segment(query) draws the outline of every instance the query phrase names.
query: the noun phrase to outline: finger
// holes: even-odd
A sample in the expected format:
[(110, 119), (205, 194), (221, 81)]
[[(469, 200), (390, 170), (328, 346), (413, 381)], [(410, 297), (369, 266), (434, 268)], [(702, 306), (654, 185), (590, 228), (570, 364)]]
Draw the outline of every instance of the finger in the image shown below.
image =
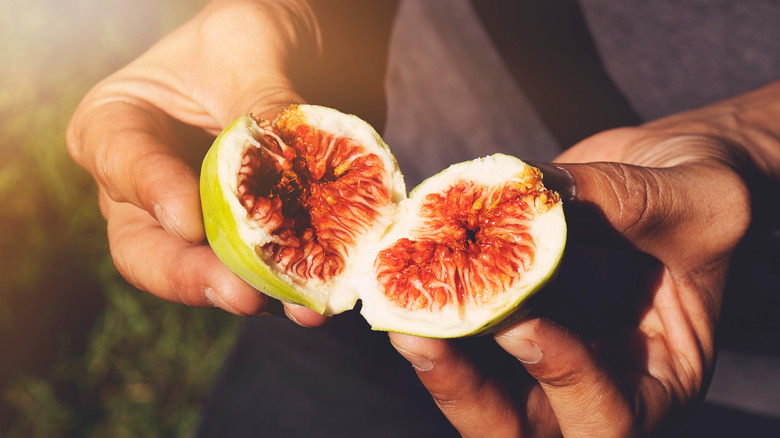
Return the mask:
[(154, 217), (169, 234), (188, 242), (199, 242), (206, 239), (200, 209), (199, 187), (197, 173), (177, 156), (173, 148), (174, 139), (167, 124), (167, 117), (158, 110), (135, 103), (116, 101), (102, 104), (76, 116), (68, 131), (68, 144), (74, 158), (91, 173), (111, 199), (118, 202), (127, 202), (144, 210)]
[(496, 381), (483, 375), (473, 362), (450, 342), (446, 340), (423, 338), (396, 333), (389, 333), (391, 342), (398, 352), (413, 365), (419, 378), (443, 413), (457, 430), (465, 437), (494, 436), (522, 436), (522, 423), (519, 417), (517, 408), (511, 398)]
[[(605, 227), (638, 249), (655, 256), (668, 265), (708, 263), (733, 247), (743, 234), (749, 222), (749, 209), (742, 204), (744, 185), (733, 172), (720, 166), (708, 164), (685, 164), (668, 168), (648, 168), (618, 163), (600, 162), (601, 163), (540, 165), (545, 183), (560, 193), (574, 234), (591, 239), (611, 238), (603, 233), (594, 233), (594, 228)], [(704, 234), (710, 237), (690, 246), (691, 237)], [(722, 205), (723, 209), (712, 209), (710, 205)], [(734, 224), (725, 228), (723, 223)]]
[[(198, 84), (196, 88), (201, 89), (202, 78), (219, 78), (219, 87), (210, 86), (198, 93), (201, 103), (224, 128), (237, 117), (251, 113), (262, 119), (271, 120), (289, 104), (304, 102), (296, 92), (291, 77), (293, 59), (306, 53), (313, 57), (318, 48), (308, 46), (317, 39), (311, 32), (317, 32), (315, 19), (307, 5), (300, 1), (290, 4), (279, 4), (272, 2), (237, 1), (228, 3), (210, 3), (194, 21), (197, 38), (172, 38), (172, 48), (177, 51), (184, 45), (186, 52), (198, 54), (190, 59), (199, 67), (182, 72), (178, 62), (171, 63), (169, 69), (186, 78), (183, 82)], [(156, 62), (166, 65), (172, 51), (162, 47), (149, 57)], [(203, 62), (201, 53), (218, 54), (218, 62)], [(313, 61), (310, 56), (305, 62), (310, 66)]]
[(284, 312), (287, 317), (294, 322), (304, 327), (316, 327), (321, 326), (327, 322), (329, 318), (310, 309), (303, 306), (286, 303), (284, 303)]
[(108, 200), (103, 202), (104, 208), (108, 213), (108, 234), (112, 257), (119, 272), (133, 285), (168, 301), (194, 306), (205, 307), (215, 306), (238, 315), (251, 315), (259, 313), (266, 305), (267, 298), (246, 283), (226, 267), (216, 256), (208, 245), (190, 243), (170, 235), (151, 217), (144, 211), (132, 205)]
[[(697, 359), (682, 352), (676, 352), (669, 348), (679, 339), (669, 339), (660, 333), (649, 335), (641, 330), (637, 329), (619, 335), (616, 339), (600, 341), (594, 348), (618, 370), (628, 392), (634, 394), (636, 427), (647, 435), (664, 427), (672, 427), (678, 422), (684, 420), (700, 400), (702, 377), (694, 368), (698, 368)], [(675, 350), (681, 346), (674, 346)]]
[[(601, 162), (585, 164), (558, 164), (552, 165), (536, 164), (542, 171), (545, 184), (560, 194), (565, 206), (568, 202), (569, 212), (576, 216), (569, 221), (576, 225), (578, 219), (584, 219), (590, 224), (594, 220), (601, 220), (620, 235), (632, 241), (645, 239), (646, 233), (653, 231), (653, 227), (658, 227), (663, 225), (660, 215), (673, 215), (672, 196), (663, 196), (662, 193), (672, 194), (673, 187), (649, 169), (616, 163)], [(595, 217), (588, 213), (600, 215)]]
[(597, 359), (587, 344), (571, 333), (551, 321), (543, 319), (525, 320), (494, 336), (498, 344), (522, 363), (526, 369), (540, 384), (556, 417), (561, 433), (568, 437), (615, 437), (636, 436), (633, 408), (617, 378), (602, 362)]
[(235, 113), (239, 115), (246, 114), (251, 114), (257, 118), (263, 120), (272, 120), (280, 113), (292, 104), (301, 104), (305, 103), (303, 99), (290, 88), (283, 86), (276, 88), (268, 88), (267, 85), (264, 89), (246, 94), (246, 101), (240, 105), (241, 110)]

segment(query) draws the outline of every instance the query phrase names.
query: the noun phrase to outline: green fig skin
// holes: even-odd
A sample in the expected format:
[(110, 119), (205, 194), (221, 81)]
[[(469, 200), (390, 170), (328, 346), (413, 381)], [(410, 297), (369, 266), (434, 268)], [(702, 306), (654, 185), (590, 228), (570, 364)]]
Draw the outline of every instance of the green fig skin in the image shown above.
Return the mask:
[[(539, 269), (544, 269), (531, 285), (506, 292), (514, 296), (512, 300), (505, 302), (480, 324), (462, 322), (456, 326), (446, 322), (446, 317), (418, 320), (412, 316), (404, 321), (404, 317), (386, 318), (387, 311), (376, 311), (383, 306), (379, 303), (370, 304), (364, 301), (361, 312), (374, 330), (399, 332), (406, 334), (434, 338), (455, 338), (493, 334), (527, 317), (533, 309), (528, 305), (529, 299), (546, 286), (556, 276), (560, 261), (564, 255), (567, 229), (562, 203), (560, 199), (545, 215), (551, 215), (544, 220), (549, 225), (549, 231), (555, 233), (549, 252), (545, 255), (546, 261)], [(464, 173), (464, 169), (478, 169), (478, 173), (493, 175), (504, 173), (495, 166), (505, 167), (518, 173), (528, 165), (515, 157), (503, 154), (493, 155), (455, 164), (422, 182), (410, 192), (408, 199), (399, 205), (398, 223), (404, 222), (404, 217), (416, 215), (415, 199), (423, 199), (430, 193), (439, 193), (442, 182), (453, 181)], [(394, 241), (396, 237), (406, 236), (406, 232), (400, 229), (400, 235), (389, 235), (385, 243)]]
[[(205, 231), (209, 243), (222, 262), (251, 286), (264, 294), (281, 301), (307, 307), (321, 314), (331, 315), (353, 307), (355, 302), (347, 300), (345, 306), (331, 307), (328, 294), (335, 292), (330, 283), (322, 283), (321, 287), (300, 285), (264, 262), (254, 244), (246, 242), (241, 235), (242, 225), (234, 215), (239, 214), (232, 202), (236, 202), (236, 193), (232, 193), (225, 182), (236, 175), (220, 175), (220, 161), (234, 152), (236, 139), (242, 140), (241, 135), (232, 137), (232, 133), (247, 131), (257, 123), (251, 116), (242, 116), (236, 120), (219, 135), (205, 157), (201, 168), (200, 189)], [(454, 327), (452, 322), (435, 315), (427, 315), (424, 319), (434, 322), (418, 322), (416, 317), (396, 316), (388, 318), (383, 314), (392, 310), (382, 309), (384, 305), (371, 296), (382, 296), (372, 265), (380, 247), (370, 245), (360, 252), (358, 263), (350, 273), (356, 275), (339, 284), (334, 290), (351, 289), (363, 302), (362, 313), (374, 330), (391, 331), (432, 338), (452, 338), (490, 334), (505, 328), (528, 316), (531, 309), (527, 304), (528, 300), (554, 277), (565, 247), (566, 226), (560, 202), (553, 207), (555, 219), (550, 230), (561, 239), (555, 239), (547, 258), (533, 284), (525, 286), (515, 297), (506, 301), (487, 318)], [(383, 233), (391, 241), (397, 224), (417, 215), (413, 210), (404, 210), (403, 205), (414, 205), (411, 198), (419, 198), (438, 191), (439, 181), (449, 181), (453, 174), (459, 175), (470, 166), (475, 166), (478, 172), (493, 174), (496, 163), (518, 172), (528, 166), (517, 158), (501, 154), (457, 164), (423, 182), (407, 196), (401, 179), (395, 202), (399, 203), (389, 216), (393, 222)], [(387, 162), (393, 165), (392, 171), (401, 174), (392, 155)], [(375, 134), (382, 148), (387, 148), (379, 137)]]
[[(453, 337), (458, 337), (490, 335), (502, 330), (528, 317), (533, 310), (531, 306), (526, 305), (533, 296), (554, 280), (557, 275), (560, 262), (564, 255), (565, 251), (565, 244), (560, 249), (555, 258), (554, 264), (544, 277), (532, 288), (527, 290), (524, 295), (520, 296), (512, 305), (505, 308), (503, 312), (496, 314), (495, 318), (482, 327), (472, 332), (466, 332), (462, 335)], [(567, 229), (562, 203), (553, 208), (560, 208), (561, 222), (556, 231), (561, 234), (564, 243), (567, 239), (568, 227)], [(520, 162), (518, 158), (505, 154), (497, 153), (483, 159), (494, 158)], [(421, 183), (418, 187), (412, 190), (409, 197), (414, 196), (416, 189), (424, 185)]]
[(242, 240), (237, 231), (238, 227), (237, 222), (226, 199), (234, 194), (224, 192), (219, 182), (218, 167), (218, 157), (225, 136), (233, 129), (240, 129), (239, 124), (253, 123), (248, 116), (243, 116), (235, 121), (219, 135), (205, 157), (201, 168), (200, 190), (205, 229), (208, 242), (223, 263), (246, 282), (271, 297), (290, 303), (308, 307), (319, 313), (325, 313), (325, 303), (311, 299), (283, 280), (264, 263), (259, 258), (253, 247)]

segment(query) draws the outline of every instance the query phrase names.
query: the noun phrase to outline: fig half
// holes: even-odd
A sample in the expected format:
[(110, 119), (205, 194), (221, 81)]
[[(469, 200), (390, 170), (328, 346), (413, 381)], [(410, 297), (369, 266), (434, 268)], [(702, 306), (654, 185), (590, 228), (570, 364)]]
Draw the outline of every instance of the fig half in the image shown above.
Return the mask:
[(521, 304), (551, 277), (562, 255), (566, 238), (566, 226), (559, 196), (543, 186), (540, 171), (511, 156), (499, 154), (452, 166), (420, 184), (407, 196), (402, 174), (390, 150), (373, 128), (358, 118), (322, 106), (292, 105), (271, 122), (243, 115), (221, 133), (205, 158), (201, 174), (201, 195), (207, 237), (215, 252), (226, 265), (262, 293), (287, 302), (303, 305), (328, 316), (354, 308), (358, 299), (362, 302), (361, 313), (373, 328), (432, 337), (460, 337), (489, 331), (525, 314)]

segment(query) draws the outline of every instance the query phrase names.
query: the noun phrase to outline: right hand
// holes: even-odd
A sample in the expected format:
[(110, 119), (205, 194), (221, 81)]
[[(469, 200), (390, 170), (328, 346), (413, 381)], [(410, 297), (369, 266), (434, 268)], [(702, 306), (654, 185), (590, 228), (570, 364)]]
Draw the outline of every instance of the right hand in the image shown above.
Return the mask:
[[(270, 120), (289, 104), (302, 102), (288, 76), (288, 68), (301, 56), (314, 56), (317, 27), (313, 14), (304, 1), (271, 2), (236, 0), (220, 0), (211, 3), (193, 19), (160, 41), (140, 57), (98, 84), (87, 94), (74, 114), (67, 132), (68, 147), (75, 160), (90, 172), (98, 184), (101, 210), (108, 222), (108, 236), (113, 260), (120, 273), (133, 285), (168, 301), (203, 307), (216, 306), (238, 315), (250, 315), (262, 312), (268, 300), (224, 266), (206, 243), (200, 204), (198, 174), (196, 170), (213, 137), (238, 116), (249, 113)], [(301, 306), (285, 306), (288, 317), (303, 325), (320, 325), (326, 318)]]
[[(463, 436), (605, 437), (652, 436), (684, 419), (703, 400), (716, 358), (716, 334), (730, 258), (752, 222), (749, 178), (765, 170), (750, 152), (762, 149), (747, 141), (742, 143), (731, 140), (752, 132), (752, 126), (734, 126), (730, 132), (720, 124), (732, 110), (728, 103), (682, 114), (637, 127), (616, 129), (599, 133), (574, 145), (557, 159), (568, 164), (544, 166), (545, 184), (561, 193), (570, 227), (569, 255), (578, 243), (585, 243), (591, 260), (574, 269), (563, 269), (558, 283), (567, 285), (536, 302), (540, 315), (558, 317), (571, 326), (566, 327), (546, 317), (531, 317), (494, 334), (494, 340), (504, 351), (521, 362), (501, 368), (485, 361), (486, 356), (503, 365), (494, 355), (474, 354), (456, 342), (391, 333), (389, 338), (397, 350), (413, 364), (420, 379), (449, 420)], [(780, 87), (751, 99), (780, 102)], [(777, 151), (774, 139), (761, 143), (768, 150)], [(560, 305), (572, 297), (574, 305)]]

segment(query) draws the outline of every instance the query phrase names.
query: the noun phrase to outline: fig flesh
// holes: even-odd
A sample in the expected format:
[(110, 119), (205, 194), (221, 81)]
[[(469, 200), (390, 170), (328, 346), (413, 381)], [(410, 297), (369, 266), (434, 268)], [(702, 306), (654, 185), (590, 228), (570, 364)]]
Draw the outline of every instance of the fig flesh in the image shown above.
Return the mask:
[(219, 135), (204, 159), (200, 180), (201, 199), (207, 238), (214, 251), (224, 263), (252, 286), (277, 299), (306, 306), (318, 312), (329, 315), (353, 308), (357, 299), (356, 291), (344, 283), (352, 276), (356, 260), (371, 250), (389, 225), (397, 203), (406, 196), (403, 178), (394, 158), (377, 133), (362, 120), (324, 107), (302, 105), (289, 107), (272, 123), (247, 116), (240, 117)]
[(562, 255), (566, 238), (566, 226), (559, 196), (542, 185), (540, 172), (516, 158), (500, 154), (454, 165), (423, 182), (407, 196), (403, 177), (389, 149), (372, 127), (358, 118), (321, 106), (293, 105), (271, 122), (243, 115), (221, 133), (204, 160), (201, 175), (201, 193), (207, 237), (216, 254), (231, 269), (257, 289), (270, 296), (330, 315), (354, 308), (358, 299), (362, 302), (361, 312), (374, 329), (409, 333), (429, 337), (460, 337), (484, 332), (523, 315), (522, 302), (549, 280)]
[(373, 269), (373, 284), (368, 290), (378, 292), (361, 294), (363, 315), (375, 329), (404, 332), (414, 334), (424, 333), (438, 337), (456, 337), (479, 333), (495, 328), (511, 314), (516, 318), (523, 317), (522, 302), (547, 282), (561, 258), (565, 244), (566, 226), (558, 194), (544, 188), (539, 171), (514, 157), (498, 154), (454, 165), (420, 184), (399, 207), (394, 225), (380, 243)]

